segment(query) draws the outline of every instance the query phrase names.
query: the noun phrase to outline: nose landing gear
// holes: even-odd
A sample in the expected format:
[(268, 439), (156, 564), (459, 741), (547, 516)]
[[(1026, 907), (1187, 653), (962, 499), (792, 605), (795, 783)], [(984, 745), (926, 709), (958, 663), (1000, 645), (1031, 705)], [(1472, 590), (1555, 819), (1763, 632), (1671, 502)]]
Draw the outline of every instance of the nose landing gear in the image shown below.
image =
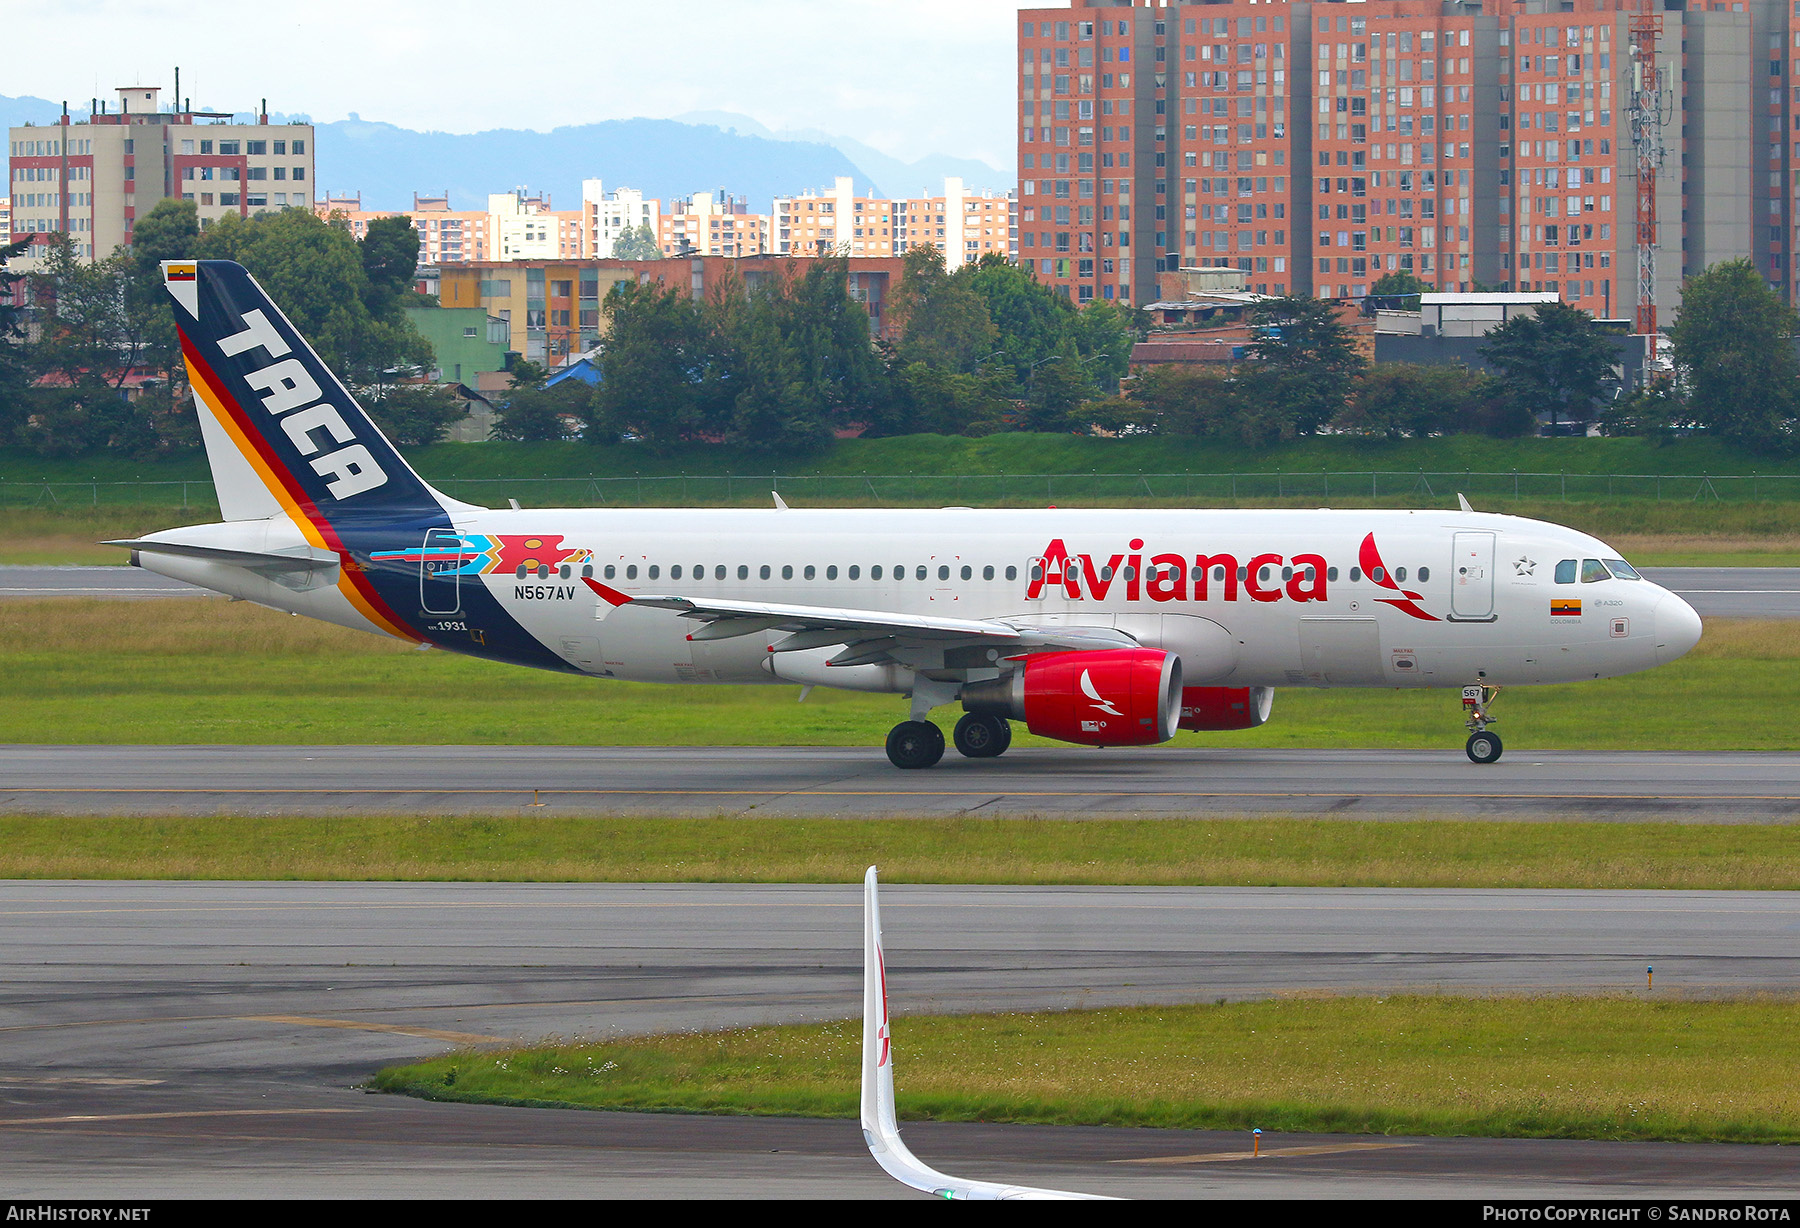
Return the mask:
[(1497, 696), (1499, 687), (1478, 683), (1462, 688), (1462, 703), (1470, 736), (1466, 744), (1466, 752), (1470, 760), (1478, 764), (1490, 764), (1499, 760), (1503, 752), (1503, 744), (1500, 736), (1487, 727), (1495, 718), (1489, 715), (1488, 708)]

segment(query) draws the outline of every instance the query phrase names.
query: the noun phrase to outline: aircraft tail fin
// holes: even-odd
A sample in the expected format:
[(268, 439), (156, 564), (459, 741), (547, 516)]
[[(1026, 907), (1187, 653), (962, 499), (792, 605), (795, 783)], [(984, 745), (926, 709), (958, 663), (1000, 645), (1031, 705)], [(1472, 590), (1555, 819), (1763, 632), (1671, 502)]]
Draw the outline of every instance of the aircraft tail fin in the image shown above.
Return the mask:
[(174, 302), (187, 370), (224, 520), (263, 519), (286, 512), (305, 528), (327, 525), (334, 516), (372, 512), (428, 515), (461, 505), (432, 490), (412, 469), (248, 271), (233, 261), (164, 261), (165, 285)]

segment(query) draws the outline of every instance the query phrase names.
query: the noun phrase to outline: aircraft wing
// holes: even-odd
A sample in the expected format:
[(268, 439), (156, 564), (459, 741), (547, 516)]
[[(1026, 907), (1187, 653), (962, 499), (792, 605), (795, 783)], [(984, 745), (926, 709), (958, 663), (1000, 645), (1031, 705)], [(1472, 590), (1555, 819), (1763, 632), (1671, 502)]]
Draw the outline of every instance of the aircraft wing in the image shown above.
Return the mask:
[(877, 887), (877, 868), (870, 866), (864, 880), (864, 1022), (862, 1058), (861, 1123), (864, 1137), (874, 1158), (889, 1175), (912, 1188), (951, 1200), (1098, 1200), (1106, 1196), (957, 1178), (938, 1171), (921, 1162), (902, 1141), (897, 1123), (888, 1000)]
[[(665, 609), (703, 624), (687, 637), (695, 641), (720, 639), (770, 630), (784, 630), (791, 634), (773, 645), (773, 652), (792, 651), (875, 641), (988, 643), (998, 647), (1025, 650), (1050, 649), (1105, 649), (1137, 646), (1132, 637), (1111, 628), (1060, 627), (1048, 629), (999, 621), (840, 608), (668, 595), (628, 595), (587, 577), (584, 582), (602, 600), (615, 607), (631, 605)], [(855, 664), (856, 659), (834, 659), (832, 664)]]

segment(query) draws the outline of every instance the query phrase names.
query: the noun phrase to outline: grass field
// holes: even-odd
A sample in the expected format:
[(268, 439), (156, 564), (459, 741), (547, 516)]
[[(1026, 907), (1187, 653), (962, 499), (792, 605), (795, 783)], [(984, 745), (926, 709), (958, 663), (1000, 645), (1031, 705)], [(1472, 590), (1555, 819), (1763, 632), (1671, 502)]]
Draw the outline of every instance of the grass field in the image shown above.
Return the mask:
[[(1775, 1073), (1800, 1064), (1800, 1007), (1790, 1000), (1651, 1001), (1642, 997), (1315, 998), (1202, 1006), (895, 1019), (892, 1028), (901, 1116), (934, 1119), (1278, 1131), (1800, 1143), (1800, 1085)], [(379, 1073), (373, 1087), (438, 1099), (616, 1109), (855, 1117), (861, 1024), (853, 1022), (665, 1036), (607, 1043), (556, 1043), (518, 1051), (468, 1051)]]
[[(76, 600), (0, 603), (0, 743), (336, 743), (582, 745), (879, 745), (904, 708), (896, 697), (817, 690), (802, 704), (796, 686), (716, 687), (622, 683), (539, 672), (436, 651), (421, 653), (399, 643), (217, 598), (122, 603)], [(1800, 646), (1790, 623), (1714, 620), (1697, 650), (1670, 666), (1617, 680), (1508, 690), (1496, 708), (1512, 754), (1550, 748), (1792, 750), (1800, 747), (1800, 697), (1788, 680)], [(1179, 734), (1171, 746), (1456, 748), (1463, 738), (1455, 692), (1287, 689), (1278, 693), (1271, 724), (1242, 734)], [(937, 718), (952, 723), (957, 713), (946, 707)]]
[(1309, 818), (1090, 820), (939, 818), (858, 820), (721, 817), (701, 819), (525, 817), (517, 814), (490, 817), (86, 817), (0, 816), (0, 878), (256, 880), (855, 883), (873, 862), (890, 882), (973, 884), (1800, 890), (1800, 825), (1567, 822), (1500, 823), (1456, 820), (1398, 823)]

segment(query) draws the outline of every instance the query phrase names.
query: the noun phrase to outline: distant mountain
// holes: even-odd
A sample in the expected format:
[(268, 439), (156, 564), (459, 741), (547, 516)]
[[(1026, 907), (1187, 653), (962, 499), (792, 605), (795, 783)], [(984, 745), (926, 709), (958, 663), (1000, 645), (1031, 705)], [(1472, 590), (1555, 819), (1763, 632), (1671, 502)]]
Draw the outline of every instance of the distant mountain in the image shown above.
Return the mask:
[[(368, 209), (409, 209), (414, 195), (448, 191), (454, 209), (484, 209), (488, 195), (521, 186), (551, 193), (553, 207), (577, 208), (583, 178), (602, 178), (609, 190), (628, 186), (663, 200), (719, 189), (747, 199), (752, 210), (765, 211), (775, 196), (829, 187), (838, 175), (855, 178), (858, 191), (890, 195), (940, 189), (944, 176), (959, 175), (970, 188), (1006, 188), (1011, 177), (982, 161), (937, 155), (908, 163), (851, 139), (813, 130), (771, 131), (746, 115), (704, 111), (674, 120), (628, 119), (557, 128), (549, 133), (506, 128), (471, 134), (421, 132), (352, 115), (348, 120), (317, 124), (315, 194), (359, 194)], [(0, 96), (0, 125), (51, 124), (61, 115), (60, 103), (39, 98)], [(274, 122), (308, 122), (306, 115), (270, 115)]]
[(609, 190), (626, 185), (663, 200), (720, 188), (749, 200), (752, 210), (766, 210), (771, 198), (858, 172), (849, 157), (828, 145), (761, 138), (666, 120), (632, 119), (558, 128), (548, 133), (506, 129), (465, 135), (414, 131), (354, 117), (317, 127), (317, 174), (320, 191), (361, 192), (364, 208), (408, 208), (414, 192), (431, 193), (448, 189), (455, 209), (484, 209), (487, 195), (524, 186), (553, 193), (552, 207), (578, 208), (583, 178), (602, 178)]
[(857, 140), (816, 129), (770, 129), (749, 116), (725, 111), (696, 111), (674, 117), (685, 123), (711, 125), (743, 135), (782, 141), (800, 141), (830, 145), (848, 156), (862, 173), (857, 190), (873, 185), (889, 197), (940, 192), (944, 177), (961, 176), (967, 188), (1004, 190), (1013, 186), (1013, 174), (978, 159), (933, 155), (911, 162), (896, 158)]

